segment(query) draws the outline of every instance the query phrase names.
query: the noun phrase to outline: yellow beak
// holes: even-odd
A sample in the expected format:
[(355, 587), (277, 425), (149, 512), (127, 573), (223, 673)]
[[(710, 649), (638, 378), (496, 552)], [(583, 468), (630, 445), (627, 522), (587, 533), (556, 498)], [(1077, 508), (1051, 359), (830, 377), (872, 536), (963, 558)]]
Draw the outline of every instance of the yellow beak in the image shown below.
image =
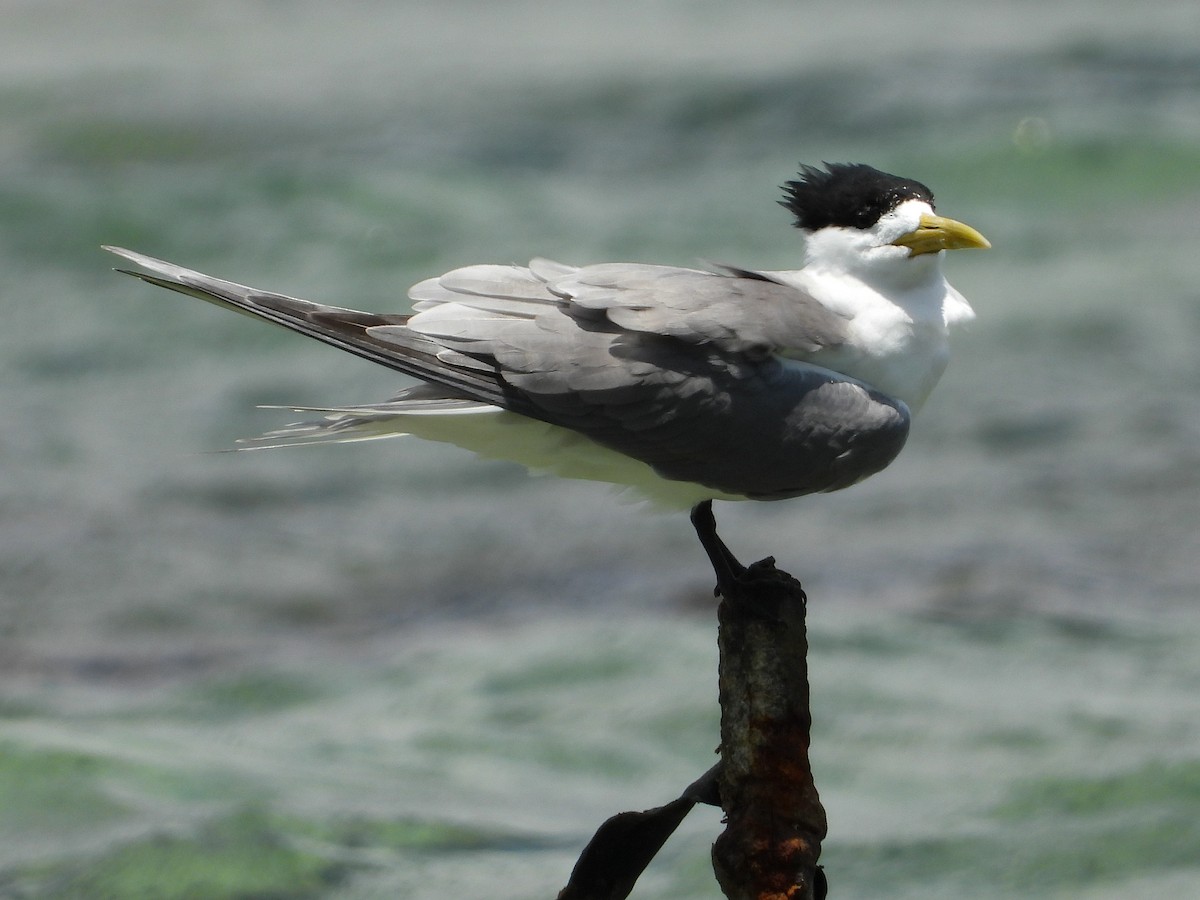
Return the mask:
[(964, 223), (952, 219), (930, 214), (923, 214), (917, 229), (896, 239), (892, 244), (909, 248), (912, 256), (947, 250), (972, 248), (987, 249), (992, 245), (982, 234)]

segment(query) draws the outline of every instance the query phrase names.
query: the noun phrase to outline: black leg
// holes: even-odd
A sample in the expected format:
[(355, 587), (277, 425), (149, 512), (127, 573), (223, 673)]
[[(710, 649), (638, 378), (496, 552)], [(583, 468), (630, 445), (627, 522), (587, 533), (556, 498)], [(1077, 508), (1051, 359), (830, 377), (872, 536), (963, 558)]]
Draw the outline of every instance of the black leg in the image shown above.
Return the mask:
[[(728, 600), (733, 598), (741, 587), (751, 582), (757, 583), (775, 581), (791, 583), (795, 581), (790, 575), (775, 568), (774, 558), (768, 557), (747, 566), (741, 564), (717, 534), (715, 519), (710, 499), (697, 504), (691, 511), (690, 518), (699, 539), (712, 564), (717, 581), (715, 594)], [(803, 595), (797, 581), (796, 588)]]
[(698, 537), (712, 564), (717, 581), (717, 593), (726, 596), (736, 583), (743, 578), (747, 570), (736, 558), (720, 538), (717, 533), (711, 500), (705, 500), (693, 507), (690, 514), (690, 518)]

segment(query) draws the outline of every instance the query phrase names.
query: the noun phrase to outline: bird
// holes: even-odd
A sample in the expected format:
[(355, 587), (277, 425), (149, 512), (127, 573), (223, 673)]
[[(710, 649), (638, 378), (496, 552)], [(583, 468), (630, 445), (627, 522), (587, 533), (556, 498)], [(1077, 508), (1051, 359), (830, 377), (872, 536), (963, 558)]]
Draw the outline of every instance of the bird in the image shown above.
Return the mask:
[(245, 449), (410, 436), (466, 447), (482, 457), (512, 460), (535, 472), (609, 483), (662, 507), (687, 509), (721, 581), (745, 572), (716, 536), (712, 500), (778, 500), (847, 488), (888, 467), (904, 446), (914, 416), (947, 367), (949, 331), (975, 318), (973, 309), (942, 273), (945, 251), (991, 246), (975, 228), (936, 213), (933, 193), (925, 184), (859, 163), (802, 165), (780, 200), (804, 238), (803, 266), (793, 270), (759, 270), (718, 263), (699, 268), (624, 262), (572, 266), (536, 257), (526, 265), (472, 264), (417, 283), (409, 291), (412, 312), (367, 312), (321, 304), (208, 276), (131, 250), (103, 247), (138, 267), (117, 272), (285, 327), (417, 379), (387, 401), (336, 407), (288, 407), (322, 417), (290, 425), (241, 443)]

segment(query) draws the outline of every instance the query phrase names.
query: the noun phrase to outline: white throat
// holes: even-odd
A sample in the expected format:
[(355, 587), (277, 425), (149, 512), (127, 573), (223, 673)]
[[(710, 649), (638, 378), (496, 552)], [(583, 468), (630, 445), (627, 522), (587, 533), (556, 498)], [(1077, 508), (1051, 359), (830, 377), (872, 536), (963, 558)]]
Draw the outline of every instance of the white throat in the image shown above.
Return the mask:
[(828, 227), (808, 236), (805, 268), (795, 272), (779, 274), (849, 321), (847, 343), (806, 356), (808, 361), (842, 372), (906, 403), (913, 412), (919, 409), (941, 376), (949, 359), (948, 327), (974, 319), (974, 311), (944, 277), (941, 266), (944, 251), (913, 256), (908, 249), (890, 242), (916, 228), (922, 213), (932, 211), (924, 201), (910, 200), (897, 207), (869, 231)]

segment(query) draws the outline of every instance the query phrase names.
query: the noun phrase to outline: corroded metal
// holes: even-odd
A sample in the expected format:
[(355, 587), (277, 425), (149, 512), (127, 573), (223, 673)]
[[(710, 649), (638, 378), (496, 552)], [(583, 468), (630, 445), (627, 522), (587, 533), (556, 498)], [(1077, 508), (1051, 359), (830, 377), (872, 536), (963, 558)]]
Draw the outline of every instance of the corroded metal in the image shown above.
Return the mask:
[(806, 597), (798, 581), (775, 567), (773, 558), (744, 567), (718, 537), (710, 501), (693, 508), (692, 521), (717, 577), (720, 660), (719, 675), (721, 730), (720, 762), (669, 804), (640, 812), (620, 813), (605, 822), (585, 849), (558, 900), (624, 900), (647, 865), (696, 802), (722, 806), (727, 827), (713, 846), (713, 862), (718, 882), (729, 900), (826, 900), (826, 882), (818, 861), (828, 824), (809, 768), (810, 715), (807, 669)]
[(828, 824), (810, 771), (809, 752), (811, 718), (807, 672), (806, 599), (799, 583), (768, 559), (740, 571), (733, 580), (718, 585), (723, 597), (719, 610), (721, 734), (722, 767), (718, 788), (728, 824), (713, 848), (714, 869), (724, 894), (731, 900), (821, 900), (825, 894), (824, 877), (817, 864)]

